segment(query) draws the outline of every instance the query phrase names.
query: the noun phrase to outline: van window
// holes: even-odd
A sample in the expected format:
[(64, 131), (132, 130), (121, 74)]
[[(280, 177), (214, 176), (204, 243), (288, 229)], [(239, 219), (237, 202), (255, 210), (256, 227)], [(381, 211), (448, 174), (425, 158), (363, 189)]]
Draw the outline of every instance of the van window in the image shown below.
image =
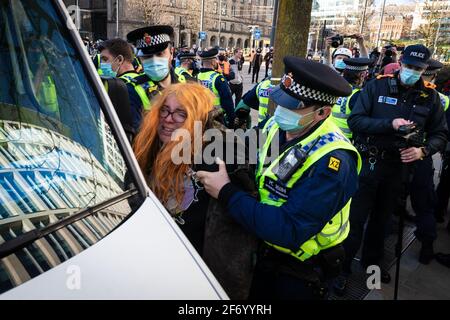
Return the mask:
[[(66, 22), (61, 21), (51, 1), (41, 0), (0, 0), (0, 246), (34, 230), (42, 230), (83, 210), (111, 200), (127, 191), (125, 176), (127, 170), (124, 159), (102, 111), (96, 96), (82, 66), (81, 59), (72, 42)], [(51, 233), (0, 260), (0, 293), (44, 272), (84, 250), (104, 237), (132, 212), (127, 200), (121, 199), (87, 217), (70, 224)]]

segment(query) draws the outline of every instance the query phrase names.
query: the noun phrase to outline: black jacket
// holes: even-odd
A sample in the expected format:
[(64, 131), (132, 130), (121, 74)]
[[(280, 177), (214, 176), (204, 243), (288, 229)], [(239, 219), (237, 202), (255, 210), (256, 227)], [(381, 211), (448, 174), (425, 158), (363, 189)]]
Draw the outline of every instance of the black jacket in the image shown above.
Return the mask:
[(356, 103), (348, 120), (349, 127), (356, 136), (356, 141), (367, 141), (368, 139), (374, 144), (380, 146), (384, 149), (390, 149), (398, 151), (395, 142), (399, 139), (392, 125), (393, 118), (402, 118), (416, 122), (423, 130), (425, 134), (425, 145), (431, 155), (445, 148), (447, 137), (447, 126), (444, 111), (437, 93), (434, 89), (426, 87), (422, 81), (417, 82), (413, 87), (409, 88), (402, 86), (398, 77), (398, 73), (395, 73), (393, 77), (388, 76), (379, 78), (368, 83), (360, 95)]

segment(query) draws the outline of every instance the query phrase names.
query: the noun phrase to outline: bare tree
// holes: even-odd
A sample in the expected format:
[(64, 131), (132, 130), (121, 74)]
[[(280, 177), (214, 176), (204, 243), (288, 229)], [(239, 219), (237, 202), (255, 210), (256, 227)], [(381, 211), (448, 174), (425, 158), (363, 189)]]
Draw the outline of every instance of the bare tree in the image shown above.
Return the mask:
[(442, 4), (437, 1), (425, 0), (423, 5), (422, 18), (425, 20), (425, 24), (420, 25), (416, 32), (417, 37), (423, 40), (425, 46), (429, 47), (433, 46), (438, 31), (439, 23), (445, 8), (443, 8)]

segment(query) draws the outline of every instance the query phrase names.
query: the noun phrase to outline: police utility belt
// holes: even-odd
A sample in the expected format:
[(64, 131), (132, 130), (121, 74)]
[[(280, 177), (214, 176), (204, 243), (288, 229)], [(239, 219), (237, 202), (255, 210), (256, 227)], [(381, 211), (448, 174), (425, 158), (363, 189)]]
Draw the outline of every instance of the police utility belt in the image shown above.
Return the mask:
[(368, 159), (370, 166), (370, 170), (374, 170), (375, 164), (380, 161), (383, 161), (393, 163), (397, 162), (397, 164), (401, 162), (400, 154), (397, 150), (383, 148), (374, 144), (367, 143), (363, 143), (356, 141), (354, 145), (360, 154), (363, 159)]
[(345, 256), (345, 252), (342, 244), (339, 244), (330, 248), (323, 250), (318, 254), (302, 262), (289, 255), (279, 251), (268, 245), (264, 244), (260, 250), (258, 257), (259, 259), (272, 262), (274, 270), (280, 273), (289, 275), (293, 277), (313, 283), (318, 284), (337, 277), (342, 272), (342, 266)]

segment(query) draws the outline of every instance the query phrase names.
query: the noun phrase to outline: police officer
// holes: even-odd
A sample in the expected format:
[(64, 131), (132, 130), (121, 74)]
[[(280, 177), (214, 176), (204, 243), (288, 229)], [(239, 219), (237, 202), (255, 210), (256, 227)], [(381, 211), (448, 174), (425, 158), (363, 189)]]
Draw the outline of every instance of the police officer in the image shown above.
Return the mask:
[(197, 81), (193, 74), (193, 73), (196, 68), (195, 64), (196, 58), (196, 54), (188, 52), (183, 52), (179, 54), (178, 53), (178, 58), (180, 61), (180, 66), (176, 67), (174, 71), (178, 78), (185, 81)]
[(347, 58), (352, 58), (352, 51), (347, 48), (342, 47), (335, 49), (332, 54), (331, 65), (340, 75), (344, 70), (345, 68), (345, 64), (344, 59)]
[(207, 51), (203, 51), (199, 56), (202, 62), (202, 67), (197, 77), (201, 84), (211, 90), (215, 96), (214, 105), (217, 108), (221, 108), (225, 114), (226, 125), (230, 127), (234, 126), (235, 113), (234, 112), (234, 105), (231, 91), (228, 84), (223, 75), (216, 71), (218, 50), (216, 47)]
[[(230, 182), (223, 162), (219, 160), (219, 172), (198, 172), (197, 176), (204, 185), (208, 193), (224, 205), (235, 220), (264, 241), (259, 256), (253, 280), (250, 298), (281, 299), (318, 299), (326, 297), (326, 282), (338, 271), (343, 252), (340, 244), (346, 237), (349, 231), (348, 223), (350, 200), (357, 187), (357, 175), (361, 165), (361, 160), (355, 148), (330, 119), (331, 107), (340, 96), (348, 96), (351, 92), (349, 84), (333, 70), (327, 66), (296, 57), (284, 57), (285, 73), (279, 86), (269, 96), (277, 105), (274, 116), (260, 124), (268, 138), (259, 149), (256, 180), (259, 191), (259, 200), (241, 191)], [(279, 146), (279, 153), (271, 148)]]
[(141, 86), (145, 91), (148, 97), (148, 102), (144, 110), (146, 111), (150, 109), (151, 99), (159, 94), (166, 87), (173, 83), (184, 82), (183, 79), (179, 79), (171, 67), (172, 63), (174, 50), (171, 44), (171, 38), (174, 32), (172, 27), (163, 25), (158, 25), (154, 26), (149, 26), (134, 30), (127, 34), (127, 40), (135, 45), (137, 51), (137, 55), (141, 60), (145, 75), (134, 80), (134, 83)]
[[(143, 78), (148, 79), (145, 75), (136, 72), (133, 63), (134, 54), (131, 45), (123, 39), (117, 38), (113, 39), (107, 40), (102, 43), (101, 60), (102, 61), (103, 77), (107, 74), (112, 77), (116, 77), (124, 82), (127, 88), (130, 106), (128, 113), (131, 113), (132, 137), (138, 132), (142, 118), (142, 114), (143, 110), (148, 110), (150, 103), (143, 86), (138, 84), (137, 81)], [(109, 88), (106, 89), (109, 93)], [(105, 82), (106, 87), (107, 82)]]
[[(384, 232), (387, 220), (395, 208), (406, 179), (402, 174), (405, 168), (413, 169), (416, 163), (426, 158), (430, 159), (432, 155), (445, 147), (447, 129), (443, 109), (440, 104), (439, 97), (434, 90), (427, 87), (421, 79), (421, 75), (425, 71), (430, 54), (429, 50), (423, 45), (411, 45), (404, 50), (401, 70), (392, 75), (380, 76), (375, 80), (368, 83), (362, 92), (348, 120), (349, 126), (355, 137), (355, 145), (360, 152), (363, 159), (363, 166), (359, 182), (359, 188), (352, 201), (350, 213), (350, 233), (344, 244), (346, 255), (343, 271), (348, 275), (351, 271), (351, 263), (360, 246), (365, 222), (369, 216), (362, 253), (362, 263), (364, 267), (380, 264), (384, 249)], [(401, 135), (400, 130), (418, 128), (421, 134), (426, 134), (423, 147), (407, 145)], [(381, 267), (381, 282), (386, 283), (390, 282), (390, 274)], [(338, 284), (341, 290), (345, 289), (346, 280)], [(411, 125), (408, 129), (405, 125)]]
[(337, 126), (339, 127), (347, 138), (352, 139), (352, 134), (347, 124), (347, 120), (354, 106), (355, 105), (368, 74), (368, 68), (371, 63), (371, 60), (367, 58), (344, 58), (345, 67), (343, 74), (344, 79), (348, 81), (351, 87), (352, 91), (351, 95), (347, 97), (340, 97), (332, 109), (332, 118)]
[(269, 95), (274, 86), (271, 84), (272, 69), (268, 69), (268, 77), (264, 79), (245, 94), (242, 99), (236, 107), (235, 112), (238, 117), (244, 119), (250, 126), (249, 112), (250, 114), (250, 108), (254, 109), (258, 111), (258, 123), (266, 119), (268, 115)]
[[(449, 166), (450, 156), (450, 147), (448, 142), (445, 152), (442, 153), (443, 158), (442, 167), (439, 184), (436, 191), (437, 195), (437, 203), (435, 213), (436, 221), (441, 223), (445, 221), (444, 217), (447, 211), (449, 197), (450, 195), (450, 170)], [(443, 67), (443, 64), (436, 60), (430, 58), (429, 62), (429, 66), (422, 76), (423, 80), (434, 84), (437, 74)], [(445, 111), (447, 120), (447, 124), (449, 124), (450, 118), (450, 112), (448, 109), (450, 102), (449, 97), (440, 92), (439, 93), (440, 99)], [(447, 136), (448, 140), (450, 140), (450, 136)]]

